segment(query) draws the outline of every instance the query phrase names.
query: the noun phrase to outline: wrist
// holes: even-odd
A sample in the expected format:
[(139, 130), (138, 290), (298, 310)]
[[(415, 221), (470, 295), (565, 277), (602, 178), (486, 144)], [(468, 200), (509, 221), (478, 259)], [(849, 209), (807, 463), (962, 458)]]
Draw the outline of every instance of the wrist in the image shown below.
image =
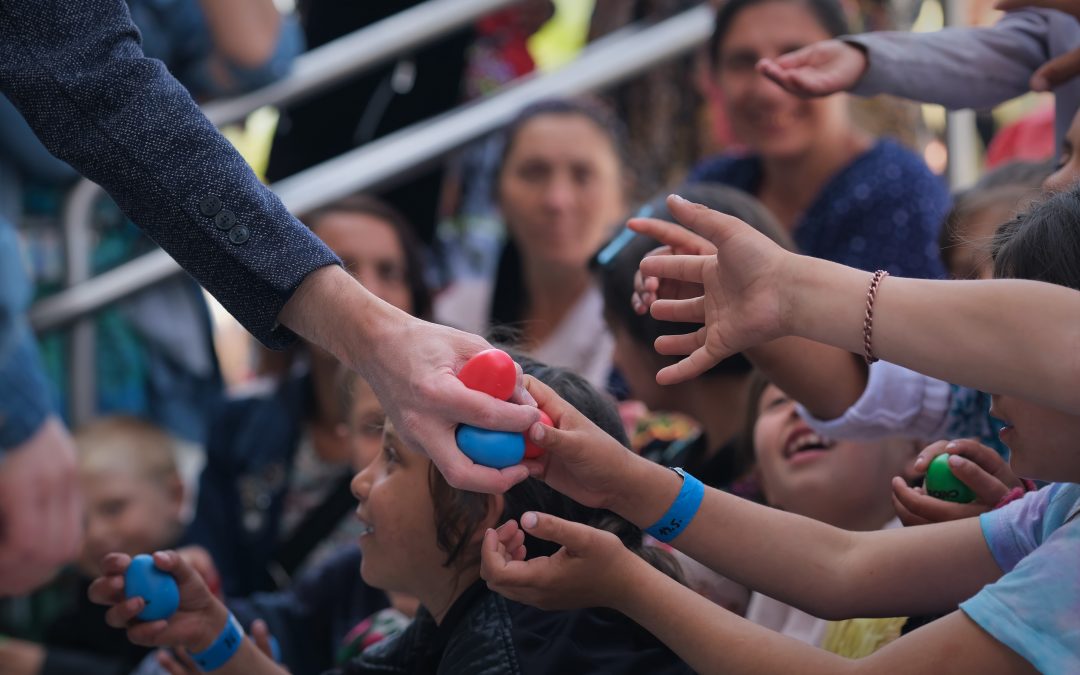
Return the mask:
[(607, 597), (601, 605), (629, 616), (631, 609), (635, 604), (637, 599), (635, 594), (646, 585), (650, 573), (661, 573), (642, 557), (623, 547), (619, 558), (609, 569), (616, 572), (608, 576), (609, 581), (606, 592)]
[(632, 453), (629, 460), (621, 471), (621, 476), (611, 482), (619, 490), (612, 497), (607, 508), (643, 529), (651, 525), (666, 512), (681, 490), (682, 480), (676, 473), (661, 465), (643, 458)]
[(200, 622), (203, 628), (191, 643), (183, 646), (190, 652), (195, 653), (202, 652), (211, 646), (226, 627), (230, 614), (227, 608), (219, 601), (214, 599), (206, 614), (204, 620)]

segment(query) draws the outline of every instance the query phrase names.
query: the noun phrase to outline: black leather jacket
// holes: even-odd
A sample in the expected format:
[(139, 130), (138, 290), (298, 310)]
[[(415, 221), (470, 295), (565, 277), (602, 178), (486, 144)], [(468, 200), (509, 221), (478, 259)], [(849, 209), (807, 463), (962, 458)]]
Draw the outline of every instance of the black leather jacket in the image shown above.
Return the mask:
[(423, 609), (405, 631), (370, 648), (343, 669), (344, 675), (375, 674), (455, 674), (484, 675), (570, 673), (639, 674), (680, 675), (694, 671), (654, 637), (622, 614), (609, 610), (593, 609), (559, 612), (546, 612), (508, 600), (491, 592), (481, 580), (469, 588), (454, 604), (441, 625), (436, 625), (432, 616)]

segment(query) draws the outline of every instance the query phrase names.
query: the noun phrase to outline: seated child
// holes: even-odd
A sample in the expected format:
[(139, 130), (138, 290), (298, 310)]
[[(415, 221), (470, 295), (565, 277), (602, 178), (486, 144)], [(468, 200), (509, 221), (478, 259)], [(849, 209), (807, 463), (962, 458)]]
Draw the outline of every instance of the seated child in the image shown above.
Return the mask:
[[(357, 516), (363, 525), (361, 573), (367, 584), (387, 590), (409, 593), (420, 599), (422, 608), (406, 631), (372, 646), (336, 673), (562, 673), (690, 673), (690, 669), (644, 630), (620, 614), (603, 608), (549, 613), (507, 600), (488, 590), (479, 577), (479, 547), (486, 529), (535, 507), (553, 511), (569, 520), (601, 526), (615, 532), (628, 548), (663, 568), (669, 576), (677, 573), (660, 551), (642, 547), (642, 531), (610, 513), (571, 501), (532, 478), (497, 496), (473, 493), (451, 488), (427, 457), (403, 446), (392, 428), (386, 428), (381, 455), (354, 478), (352, 488), (359, 501)], [(180, 610), (167, 621), (142, 623), (132, 620), (142, 607), (142, 599), (123, 600), (123, 574), (130, 560), (124, 555), (109, 556), (104, 575), (91, 591), (92, 599), (115, 607), (109, 610), (109, 625), (128, 628), (128, 636), (137, 643), (203, 650), (222, 632), (228, 613), (186, 563), (171, 552), (156, 555), (157, 566), (176, 576), (181, 592)], [(521, 359), (524, 371), (546, 382), (625, 447), (626, 437), (614, 405), (578, 376)], [(219, 672), (253, 674), (282, 672), (245, 639)], [(555, 549), (540, 540), (529, 540), (529, 556), (551, 554)]]
[(100, 419), (79, 429), (73, 438), (78, 450), (78, 475), (85, 503), (86, 523), (85, 542), (75, 569), (65, 570), (57, 580), (28, 599), (6, 599), (0, 608), (0, 632), (12, 637), (0, 642), (0, 672), (22, 663), (21, 673), (126, 675), (148, 651), (123, 639), (104, 625), (102, 608), (88, 601), (86, 593), (92, 579), (101, 574), (100, 560), (110, 551), (133, 555), (178, 546), (184, 530), (181, 515), (184, 489), (174, 460), (174, 440), (157, 426), (135, 418), (118, 416)]
[[(914, 439), (896, 438), (871, 441), (832, 440), (818, 435), (797, 414), (795, 402), (761, 375), (756, 375), (750, 391), (751, 412), (748, 417), (747, 438), (753, 447), (757, 472), (767, 504), (851, 531), (869, 531), (900, 527), (892, 502), (891, 480), (897, 475), (909, 480), (913, 477), (913, 463), (922, 444)], [(745, 617), (758, 624), (809, 643), (849, 657), (864, 655), (898, 636), (907, 619), (865, 619), (831, 623), (755, 591), (751, 596)]]

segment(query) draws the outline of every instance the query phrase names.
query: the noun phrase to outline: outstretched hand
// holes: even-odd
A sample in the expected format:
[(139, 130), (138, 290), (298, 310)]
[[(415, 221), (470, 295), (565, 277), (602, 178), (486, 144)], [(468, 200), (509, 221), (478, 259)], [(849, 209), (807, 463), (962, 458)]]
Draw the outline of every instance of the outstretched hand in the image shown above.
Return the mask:
[(912, 488), (899, 477), (893, 479), (893, 504), (902, 523), (907, 526), (956, 520), (975, 516), (993, 509), (1013, 488), (1023, 488), (1022, 482), (1013, 473), (1007, 462), (995, 450), (970, 439), (939, 441), (925, 448), (916, 459), (915, 470), (925, 473), (932, 459), (943, 453), (951, 454), (949, 466), (954, 476), (970, 488), (975, 495), (974, 501), (967, 503), (954, 503), (927, 495), (924, 488)]
[(668, 208), (678, 221), (710, 242), (716, 249), (716, 255), (672, 255), (645, 257), (639, 266), (643, 275), (702, 285), (705, 295), (688, 299), (658, 299), (651, 305), (651, 314), (658, 320), (704, 324), (702, 328), (690, 334), (661, 336), (656, 342), (656, 350), (662, 354), (687, 356), (676, 364), (661, 369), (656, 376), (659, 384), (672, 384), (691, 379), (705, 372), (730, 355), (783, 335), (781, 291), (784, 286), (785, 258), (791, 256), (767, 237), (736, 218), (674, 196), (668, 198)]
[[(635, 218), (628, 221), (628, 227), (638, 233), (659, 241), (663, 245), (649, 252), (646, 257), (660, 255), (715, 255), (716, 247), (706, 239), (677, 224), (651, 218)], [(634, 281), (634, 290), (631, 300), (632, 306), (636, 313), (643, 315), (649, 311), (653, 302), (659, 299), (687, 299), (703, 295), (702, 285), (643, 275), (640, 269), (635, 272)]]
[[(1080, 75), (1080, 49), (1074, 49), (1046, 62), (1035, 71), (1030, 78), (1029, 85), (1033, 91), (1048, 92)], [(1009, 12), (1034, 7), (1056, 10), (1080, 19), (1080, 0), (999, 0), (995, 5), (995, 9)]]
[(859, 81), (869, 65), (865, 52), (857, 46), (840, 40), (832, 39), (815, 43), (773, 59), (761, 59), (757, 64), (757, 70), (791, 93), (803, 97), (821, 97), (852, 89)]
[(222, 603), (214, 597), (199, 574), (176, 551), (166, 551), (153, 554), (155, 567), (174, 576), (178, 587), (180, 602), (177, 611), (167, 619), (141, 622), (136, 616), (147, 606), (142, 597), (125, 598), (125, 574), (133, 558), (125, 554), (113, 553), (105, 557), (102, 564), (102, 575), (91, 583), (88, 593), (91, 602), (110, 607), (105, 616), (108, 625), (117, 628), (126, 629), (129, 640), (135, 644), (151, 647), (181, 647), (194, 652), (205, 650), (222, 631), (228, 619), (228, 612)]
[[(520, 518), (520, 524), (509, 521), (496, 530), (490, 529), (485, 533), (481, 554), (481, 576), (492, 590), (510, 599), (546, 610), (561, 610), (591, 607), (614, 607), (640, 565), (634, 563), (647, 564), (627, 549), (615, 534), (543, 513), (527, 512)], [(563, 545), (555, 554), (525, 560), (524, 531), (535, 537)]]

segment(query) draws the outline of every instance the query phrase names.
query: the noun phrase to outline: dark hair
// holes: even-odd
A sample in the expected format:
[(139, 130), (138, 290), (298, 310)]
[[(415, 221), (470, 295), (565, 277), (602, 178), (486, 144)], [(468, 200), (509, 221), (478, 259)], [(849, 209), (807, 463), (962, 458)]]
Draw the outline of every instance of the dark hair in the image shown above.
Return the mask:
[[(635, 341), (651, 350), (656, 339), (661, 336), (690, 333), (699, 327), (691, 324), (658, 321), (650, 315), (639, 315), (632, 309), (630, 299), (633, 292), (633, 280), (642, 259), (647, 253), (660, 246), (660, 241), (623, 229), (593, 258), (593, 267), (597, 274), (603, 294), (605, 318), (610, 322), (624, 328)], [(675, 191), (690, 201), (700, 203), (713, 210), (734, 216), (744, 221), (788, 250), (794, 250), (794, 244), (789, 236), (759, 201), (742, 191), (719, 184), (699, 183), (681, 187)], [(743, 375), (751, 370), (750, 363), (740, 354), (735, 354), (716, 365), (707, 373), (711, 375)], [(667, 208), (666, 197), (657, 197), (639, 210), (637, 215), (657, 218), (670, 221), (674, 220)], [(678, 359), (671, 357), (658, 357), (673, 363)]]
[(994, 274), (995, 278), (1011, 278), (1041, 281), (1080, 290), (1080, 227), (1076, 226), (1080, 219), (1080, 187), (1053, 195), (1000, 227), (993, 240)]
[[(681, 580), (675, 562), (660, 550), (643, 546), (643, 530), (609, 511), (584, 506), (556, 491), (540, 480), (529, 478), (513, 487), (504, 494), (504, 506), (499, 521), (517, 520), (527, 511), (540, 511), (568, 520), (603, 528), (616, 534), (627, 547), (672, 577)], [(491, 496), (457, 489), (450, 486), (432, 463), (429, 475), (429, 485), (435, 510), (437, 541), (440, 548), (447, 553), (446, 566), (474, 563), (480, 557), (471, 541), (488, 513)], [(624, 446), (628, 447), (629, 442), (620, 417), (613, 401), (593, 388), (585, 379), (569, 371), (546, 365), (512, 352), (524, 372), (543, 382), (582, 414)], [(526, 535), (527, 558), (554, 554), (561, 545)]]
[[(606, 136), (618, 158), (625, 178), (629, 170), (627, 133), (620, 119), (607, 107), (595, 99), (580, 98), (576, 99), (553, 99), (541, 101), (526, 107), (504, 129), (504, 144), (497, 174), (501, 175), (511, 151), (523, 128), (530, 122), (538, 117), (550, 115), (578, 116), (589, 120)], [(508, 234), (500, 255), (496, 272), (489, 319), (490, 326), (511, 325), (520, 322), (524, 316), (529, 303), (529, 294), (522, 275), (523, 264), (520, 249)]]
[[(1002, 165), (987, 173), (973, 186), (954, 194), (951, 208), (944, 221), (939, 236), (939, 248), (942, 261), (950, 272), (954, 271), (952, 258), (956, 247), (973, 241), (966, 230), (971, 218), (986, 209), (1007, 207), (1014, 208), (1024, 208), (1024, 199), (1036, 196), (1043, 182), (1054, 170), (1054, 162), (1028, 162), (1016, 161)], [(987, 241), (985, 253), (987, 261), (991, 256), (991, 242)]]
[(297, 217), (313, 231), (317, 230), (320, 219), (332, 214), (354, 214), (370, 216), (389, 224), (395, 233), (403, 250), (406, 268), (405, 273), (415, 316), (427, 319), (431, 318), (432, 296), (424, 277), (423, 248), (411, 223), (396, 209), (388, 203), (368, 195), (351, 195), (303, 214)]
[[(730, 0), (721, 6), (715, 17), (714, 29), (709, 42), (710, 59), (714, 65), (718, 65), (720, 49), (735, 17), (742, 11), (750, 7), (768, 2), (775, 2), (780, 0)], [(830, 37), (837, 37), (851, 32), (841, 4), (835, 0), (782, 0), (788, 2), (796, 2), (806, 7), (814, 16)]]

